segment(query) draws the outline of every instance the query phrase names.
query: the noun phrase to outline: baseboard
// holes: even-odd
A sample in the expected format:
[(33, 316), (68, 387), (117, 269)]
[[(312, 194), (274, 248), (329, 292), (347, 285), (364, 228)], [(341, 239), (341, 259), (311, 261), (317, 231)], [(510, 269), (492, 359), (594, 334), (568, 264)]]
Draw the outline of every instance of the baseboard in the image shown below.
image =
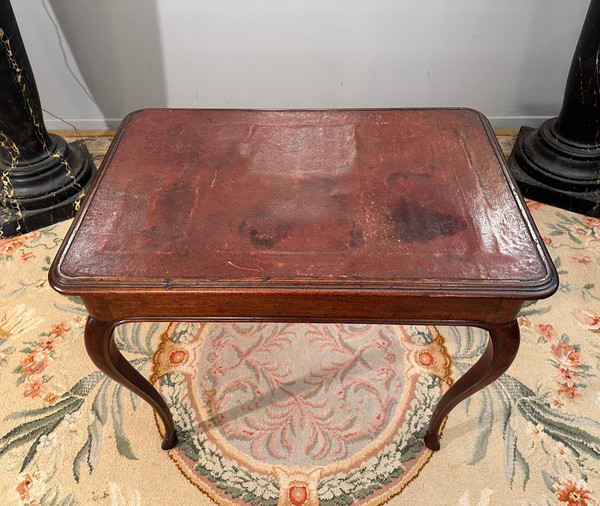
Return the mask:
[(44, 117), (44, 122), (48, 130), (68, 130), (74, 127), (79, 130), (113, 130), (117, 128), (121, 122), (122, 118), (92, 119), (67, 119), (61, 120), (51, 117)]
[(505, 129), (518, 129), (522, 126), (528, 126), (533, 128), (537, 128), (545, 121), (554, 116), (487, 116), (494, 129), (498, 130)]

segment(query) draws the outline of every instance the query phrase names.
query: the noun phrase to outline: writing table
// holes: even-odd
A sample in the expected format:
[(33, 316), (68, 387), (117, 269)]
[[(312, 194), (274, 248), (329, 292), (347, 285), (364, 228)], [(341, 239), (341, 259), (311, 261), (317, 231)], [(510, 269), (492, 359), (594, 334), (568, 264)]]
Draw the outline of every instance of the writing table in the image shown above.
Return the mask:
[(82, 206), (49, 271), (50, 284), (59, 292), (81, 297), (90, 314), (85, 329), (86, 350), (98, 368), (150, 403), (165, 426), (164, 450), (177, 444), (176, 429), (166, 403), (151, 384), (126, 361), (114, 344), (113, 329), (124, 322), (159, 320), (334, 322), (471, 325), (489, 330), (490, 340), (484, 355), (440, 398), (424, 441), (429, 448), (439, 450), (439, 430), (444, 419), (456, 404), (496, 379), (513, 361), (519, 345), (518, 313), (524, 301), (547, 297), (557, 289), (558, 276), (510, 175), (488, 121), (479, 113), (466, 109), (329, 110), (307, 111), (203, 110), (149, 109), (132, 113), (122, 123)]

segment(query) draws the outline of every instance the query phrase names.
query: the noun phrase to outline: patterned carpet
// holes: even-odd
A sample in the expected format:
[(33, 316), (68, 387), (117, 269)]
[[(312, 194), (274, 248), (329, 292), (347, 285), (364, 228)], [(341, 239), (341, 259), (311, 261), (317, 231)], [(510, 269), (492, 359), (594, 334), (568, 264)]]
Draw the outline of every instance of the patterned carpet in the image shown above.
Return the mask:
[[(46, 277), (49, 264), (70, 223), (62, 223), (0, 243), (0, 504), (31, 505), (108, 504), (112, 505), (265, 504), (316, 504), (531, 505), (593, 505), (600, 500), (600, 221), (529, 201), (528, 205), (562, 278), (559, 290), (552, 298), (524, 306), (520, 319), (522, 342), (518, 356), (506, 375), (455, 409), (446, 422), (439, 452), (433, 453), (422, 446), (422, 436), (438, 397), (483, 352), (488, 336), (478, 328), (281, 324), (131, 324), (118, 328), (117, 343), (129, 360), (157, 385), (172, 410), (182, 437), (179, 447), (166, 453), (160, 449), (160, 427), (148, 406), (97, 371), (85, 353), (82, 337), (86, 311), (78, 299), (60, 296), (49, 288)], [(85, 138), (98, 164), (111, 137), (98, 135)], [(514, 137), (500, 136), (507, 151)]]

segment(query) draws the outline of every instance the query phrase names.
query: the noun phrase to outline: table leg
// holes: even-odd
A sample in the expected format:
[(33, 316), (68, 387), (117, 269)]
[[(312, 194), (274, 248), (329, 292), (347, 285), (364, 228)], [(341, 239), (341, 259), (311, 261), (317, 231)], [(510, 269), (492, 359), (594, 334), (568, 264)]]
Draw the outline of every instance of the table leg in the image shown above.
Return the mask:
[(165, 402), (158, 392), (122, 355), (114, 342), (114, 333), (115, 323), (99, 321), (89, 317), (85, 329), (85, 344), (88, 354), (96, 366), (108, 376), (138, 395), (152, 406), (162, 421), (165, 429), (165, 436), (162, 443), (162, 449), (167, 450), (177, 445), (177, 435), (171, 413)]
[(490, 325), (488, 329), (490, 336), (486, 350), (480, 358), (463, 376), (458, 379), (442, 397), (435, 408), (430, 424), (424, 439), (427, 447), (435, 451), (440, 449), (439, 432), (442, 422), (452, 409), (460, 402), (483, 388), (495, 380), (508, 369), (516, 356), (520, 340), (519, 326), (516, 320), (506, 324), (496, 325)]

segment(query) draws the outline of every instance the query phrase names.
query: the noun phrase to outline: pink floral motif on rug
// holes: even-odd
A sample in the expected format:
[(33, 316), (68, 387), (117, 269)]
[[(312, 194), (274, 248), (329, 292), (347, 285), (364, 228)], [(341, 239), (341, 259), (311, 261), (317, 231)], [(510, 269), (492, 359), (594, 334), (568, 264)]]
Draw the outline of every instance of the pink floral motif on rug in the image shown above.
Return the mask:
[(153, 358), (153, 378), (170, 406), (181, 433), (181, 444), (170, 453), (181, 472), (201, 490), (218, 502), (274, 504), (335, 504), (353, 494), (353, 502), (393, 497), (416, 475), (429, 459), (431, 452), (423, 446), (422, 438), (433, 408), (443, 389), (450, 383), (451, 362), (442, 337), (435, 328), (353, 325), (239, 323), (235, 324), (174, 324), (162, 335), (160, 344)]

